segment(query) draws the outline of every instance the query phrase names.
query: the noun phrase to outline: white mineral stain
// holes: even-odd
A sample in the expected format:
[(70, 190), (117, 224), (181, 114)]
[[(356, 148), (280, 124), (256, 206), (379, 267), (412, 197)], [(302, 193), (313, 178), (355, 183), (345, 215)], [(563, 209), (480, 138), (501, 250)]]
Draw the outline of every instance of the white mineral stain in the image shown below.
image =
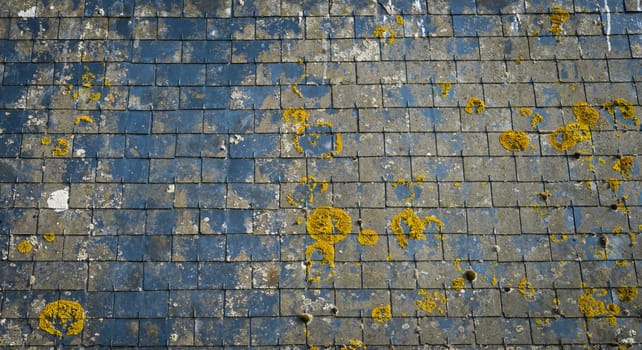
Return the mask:
[(50, 209), (54, 209), (56, 213), (57, 212), (61, 212), (66, 210), (70, 207), (68, 206), (69, 196), (69, 187), (65, 187), (64, 189), (55, 191), (50, 194), (47, 200), (47, 204)]
[(26, 10), (18, 12), (18, 16), (22, 18), (32, 18), (36, 17), (36, 13), (37, 9), (36, 6), (34, 6)]

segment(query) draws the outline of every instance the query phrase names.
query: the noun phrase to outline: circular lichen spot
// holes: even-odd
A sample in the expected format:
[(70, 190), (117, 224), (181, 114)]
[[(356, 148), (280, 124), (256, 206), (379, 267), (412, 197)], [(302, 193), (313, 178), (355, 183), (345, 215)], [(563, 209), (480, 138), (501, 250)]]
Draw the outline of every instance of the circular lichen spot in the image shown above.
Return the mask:
[(365, 230), (361, 230), (358, 235), (357, 239), (360, 244), (366, 246), (370, 246), (375, 245), (378, 241), (378, 235), (376, 231), (371, 229), (367, 229)]
[(591, 140), (592, 135), (588, 125), (580, 122), (573, 122), (575, 123), (570, 123), (556, 129), (553, 133), (549, 134), (549, 140), (552, 147), (559, 151), (564, 151), (574, 146), (580, 142), (585, 142)]
[(629, 302), (633, 300), (637, 297), (638, 293), (638, 287), (632, 286), (625, 286), (623, 287), (617, 287), (615, 290), (619, 300), (623, 302)]
[[(411, 208), (407, 208), (400, 213), (394, 216), (391, 221), (391, 228), (395, 236), (400, 247), (405, 247), (408, 245), (407, 238), (415, 240), (419, 240), (427, 238), (424, 236), (425, 224)], [(408, 228), (408, 233), (406, 234), (402, 225), (403, 222)]]
[(50, 303), (44, 307), (39, 316), (39, 328), (52, 335), (59, 337), (79, 334), (83, 330), (85, 318), (84, 310), (80, 304), (74, 301), (61, 299)]
[(471, 114), (480, 114), (485, 110), (486, 106), (484, 102), (484, 101), (477, 97), (470, 97), (468, 100), (464, 109), (466, 113)]
[(524, 151), (530, 143), (530, 141), (526, 133), (522, 131), (514, 130), (506, 130), (500, 134), (499, 141), (500, 143), (506, 150), (514, 152)]
[(374, 308), (371, 313), (371, 317), (376, 321), (382, 323), (383, 323), (391, 319), (392, 317), (391, 309), (391, 305), (382, 305), (384, 306), (379, 306)]
[(578, 122), (582, 123), (589, 126), (596, 126), (599, 119), (599, 112), (595, 109), (589, 106), (588, 102), (577, 102), (573, 107), (573, 112)]
[(342, 240), (351, 232), (352, 226), (352, 220), (349, 214), (345, 211), (338, 208), (328, 206), (324, 206), (316, 209), (311, 213), (307, 220), (306, 225), (307, 232), (310, 236), (313, 239), (320, 242), (325, 242), (330, 244), (334, 244)]
[(19, 243), (18, 242), (17, 248), (18, 252), (24, 254), (29, 253), (32, 251), (33, 247), (30, 241), (28, 240), (24, 240)]

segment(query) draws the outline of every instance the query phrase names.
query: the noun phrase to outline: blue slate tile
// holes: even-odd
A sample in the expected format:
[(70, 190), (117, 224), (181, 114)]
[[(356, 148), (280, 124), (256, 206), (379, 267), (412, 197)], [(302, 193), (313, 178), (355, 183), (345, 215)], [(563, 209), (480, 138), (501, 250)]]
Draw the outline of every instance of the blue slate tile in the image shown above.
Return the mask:
[(61, 176), (63, 180), (71, 183), (90, 182), (94, 182), (97, 163), (97, 159), (66, 159), (64, 163), (65, 165), (65, 169)]
[(230, 104), (230, 108), (235, 109), (273, 109), (278, 108), (278, 104), (280, 93), (280, 88), (271, 86), (240, 86), (238, 87), (233, 87), (231, 94), (232, 99)]
[(152, 64), (127, 64), (122, 68), (125, 68), (127, 72), (127, 84), (132, 85), (154, 85), (155, 81), (155, 69), (156, 65)]
[(296, 39), (294, 38), (303, 39), (303, 21), (298, 17), (264, 17), (257, 20), (256, 27), (257, 37), (259, 34), (266, 38), (276, 39)]
[(206, 73), (205, 65), (197, 64), (158, 64), (156, 74), (156, 84), (162, 86), (200, 86), (205, 85)]
[(173, 244), (172, 259), (175, 261), (199, 261), (203, 262), (224, 261), (226, 255), (225, 251), (226, 237), (222, 235), (200, 235), (196, 236), (182, 235), (175, 235), (173, 238)]
[(83, 134), (75, 137), (73, 142), (74, 142), (74, 150), (84, 149), (87, 157), (97, 158), (100, 157), (122, 157), (125, 153), (125, 137), (122, 135), (89, 134)]
[(179, 91), (177, 87), (163, 87), (133, 86), (129, 88), (129, 101), (128, 108), (131, 110), (176, 110), (179, 105)]
[(229, 107), (230, 87), (180, 87), (180, 109), (197, 109), (212, 108), (221, 109)]
[(7, 157), (12, 158), (20, 156), (20, 150), (22, 138), (22, 135), (18, 134), (0, 134), (0, 157)]
[(195, 183), (199, 182), (201, 177), (201, 158), (176, 158), (171, 160), (159, 159), (152, 159), (150, 165), (149, 183)]
[(249, 295), (249, 303), (248, 301), (249, 316), (252, 317), (256, 316), (257, 317), (261, 316), (266, 317), (276, 315), (279, 313), (279, 294), (273, 290), (252, 290), (248, 293)]
[[(101, 346), (136, 346), (138, 343), (139, 321), (134, 319), (118, 319), (108, 318), (106, 319), (90, 319), (85, 328), (85, 336), (90, 339), (85, 341)], [(93, 334), (98, 334), (98, 336), (93, 337)]]
[(213, 232), (220, 233), (229, 233), (234, 234), (247, 233), (248, 229), (247, 225), (252, 221), (252, 210), (238, 210), (222, 209), (220, 210), (201, 210), (201, 220), (205, 220), (207, 217), (207, 221)]
[(136, 210), (125, 210), (121, 209), (117, 210), (93, 210), (93, 216), (94, 228), (96, 233), (106, 235), (129, 234), (143, 234), (144, 232), (145, 215), (144, 211)]
[(224, 305), (223, 304), (223, 290), (181, 290), (179, 291), (170, 291), (170, 317), (194, 317), (201, 318), (222, 317)]
[(159, 18), (159, 39), (180, 40), (202, 40), (206, 39), (206, 20), (203, 18)]
[(244, 134), (253, 131), (254, 125), (254, 117), (252, 114), (245, 111), (235, 110), (229, 110), (206, 110), (204, 113), (204, 130), (208, 133), (231, 133)]
[(280, 139), (278, 136), (271, 134), (253, 134), (249, 135), (245, 135), (241, 141), (236, 144), (229, 145), (230, 153), (231, 158), (244, 158), (267, 157), (278, 157), (280, 150)]
[(196, 263), (158, 263), (145, 263), (144, 281), (143, 286), (145, 290), (183, 290), (196, 288), (197, 284), (198, 271), (198, 267)]
[(217, 18), (209, 19), (207, 23), (207, 40), (230, 40), (234, 33), (243, 32), (246, 27), (254, 28), (255, 24), (255, 19), (250, 17), (237, 17), (233, 18)]
[(174, 234), (175, 225), (179, 214), (179, 212), (172, 210), (146, 210), (145, 230), (145, 234), (150, 235), (165, 235)]
[(260, 59), (261, 55), (267, 52), (272, 51), (274, 46), (280, 43), (276, 40), (249, 40), (245, 41), (232, 41), (232, 56), (237, 57), (244, 62), (253, 63), (264, 61)]
[(274, 209), (278, 208), (278, 195), (279, 190), (276, 185), (238, 183), (240, 184), (233, 184), (228, 187), (228, 200), (233, 203), (237, 200), (241, 202), (233, 205), (236, 207), (244, 207), (258, 209)]
[(183, 47), (183, 55), (182, 57), (183, 63), (227, 63), (231, 61), (231, 43), (226, 41), (185, 41)]
[(250, 182), (253, 180), (254, 172), (254, 164), (253, 160), (239, 159), (214, 159), (209, 158), (203, 159), (202, 170), (202, 176), (203, 182), (213, 182), (217, 183), (230, 182)]
[(239, 63), (226, 63), (222, 64), (207, 64), (207, 85), (222, 86), (243, 85), (254, 83), (256, 76), (256, 64), (250, 63), (251, 64)]
[(249, 328), (250, 318), (222, 318), (220, 319), (205, 319), (199, 320), (199, 326), (195, 334), (196, 344), (210, 345), (217, 344), (225, 344), (248, 345), (249, 343), (247, 331)]
[(126, 157), (135, 158), (172, 158), (175, 154), (176, 135), (129, 135), (127, 138), (127, 144), (125, 153)]
[(151, 122), (152, 116), (151, 112), (145, 111), (128, 111), (124, 112), (112, 112), (106, 120), (106, 123), (113, 124), (115, 125), (114, 132), (130, 134), (148, 134), (151, 130)]
[[(611, 35), (642, 34), (642, 23), (639, 18), (639, 14), (635, 13), (611, 13)], [(610, 8), (611, 12), (615, 9)], [(613, 3), (613, 0), (609, 1)]]
[(171, 254), (171, 237), (163, 235), (154, 235), (150, 236), (119, 236), (119, 258), (128, 261), (168, 261)]
[(24, 108), (26, 100), (27, 92), (27, 86), (22, 86), (18, 87), (12, 86), (0, 86), (0, 108), (9, 109)]
[[(11, 264), (4, 264), (2, 269), (0, 269), (0, 279), (3, 291), (14, 290), (19, 290), (22, 294), (24, 290), (29, 289), (29, 279), (33, 272), (33, 262), (14, 262)], [(4, 245), (8, 244), (7, 239), (8, 241), (9, 236), (6, 231), (3, 230), (2, 235), (5, 239)], [(6, 222), (1, 211), (0, 212), (0, 221), (2, 221), (2, 226), (6, 226)]]
[(152, 320), (142, 320), (140, 323), (139, 346), (158, 346), (156, 347), (167, 346), (170, 342), (170, 337), (172, 333), (173, 320), (167, 319), (161, 320), (156, 319)]
[(176, 157), (189, 156), (214, 157), (222, 158), (227, 155), (225, 148), (227, 143), (227, 139), (226, 135), (200, 134), (178, 134), (177, 138), (176, 153)]
[(179, 133), (179, 137), (183, 135), (183, 133), (192, 133), (194, 134), (201, 133), (203, 129), (203, 112), (198, 110), (180, 110), (178, 111), (167, 111), (154, 113), (152, 131), (154, 133)]
[(123, 208), (152, 209), (162, 209), (171, 208), (173, 205), (173, 193), (167, 190), (167, 185), (161, 184), (125, 184), (123, 188)]
[[(97, 170), (98, 168), (97, 181), (110, 182), (112, 181), (130, 183), (142, 183), (147, 182), (149, 173), (149, 160), (145, 159), (99, 159)], [(105, 175), (101, 177), (101, 171), (106, 171)]]
[(82, 304), (86, 312), (93, 317), (100, 318), (108, 318), (113, 317), (114, 293), (112, 292), (86, 292), (85, 300), (83, 304)]
[(110, 18), (109, 25), (108, 29), (110, 34), (110, 38), (131, 39), (136, 20), (133, 20), (129, 18)]
[(5, 110), (0, 110), (0, 128), (6, 133), (17, 133), (22, 131), (29, 115), (28, 111), (22, 110), (18, 110), (9, 109)]
[(475, 0), (464, 0), (460, 1), (454, 2), (450, 5), (452, 15), (453, 14), (475, 13), (476, 13), (476, 5)]
[(133, 4), (135, 0), (118, 0), (114, 1), (110, 0), (84, 0), (85, 4), (84, 9), (84, 15), (89, 17), (96, 16), (123, 17), (132, 17), (134, 8)]
[(7, 159), (0, 158), (0, 182), (38, 182), (42, 181), (42, 164), (41, 160)]
[(2, 81), (4, 85), (30, 85), (35, 84), (39, 85), (44, 84), (51, 84), (53, 81), (53, 76), (54, 68), (53, 64), (45, 63), (6, 63), (4, 69), (4, 76)]
[[(144, 40), (138, 41), (138, 46), (134, 46), (132, 58), (132, 62), (149, 63), (179, 63), (181, 59), (181, 41), (166, 41)], [(186, 49), (190, 48), (186, 44)]]
[(453, 17), (453, 30), (455, 36), (467, 37), (473, 37), (477, 35), (483, 36), (492, 35), (497, 28), (501, 28), (500, 16), (490, 16), (468, 15), (458, 15)]
[(143, 266), (139, 264), (124, 262), (104, 261), (106, 262), (92, 262), (89, 269), (90, 273), (94, 277), (89, 280), (89, 290), (98, 291), (136, 291), (142, 288), (143, 280)]
[(196, 189), (200, 192), (193, 197), (198, 200), (197, 207), (204, 209), (217, 208), (224, 208), (226, 204), (225, 197), (226, 199), (226, 186), (219, 184), (200, 184)]
[(0, 56), (0, 61), (7, 62), (14, 62), (29, 61), (31, 57), (31, 51), (32, 45), (30, 41), (6, 40), (0, 40), (0, 52), (3, 52)]
[(228, 234), (226, 248), (228, 261), (240, 261), (244, 260), (255, 261), (276, 261), (279, 257), (280, 248), (279, 241), (270, 235), (236, 234)]
[(216, 289), (235, 289), (244, 283), (242, 281), (250, 272), (250, 265), (246, 263), (209, 262), (199, 264), (199, 288)]

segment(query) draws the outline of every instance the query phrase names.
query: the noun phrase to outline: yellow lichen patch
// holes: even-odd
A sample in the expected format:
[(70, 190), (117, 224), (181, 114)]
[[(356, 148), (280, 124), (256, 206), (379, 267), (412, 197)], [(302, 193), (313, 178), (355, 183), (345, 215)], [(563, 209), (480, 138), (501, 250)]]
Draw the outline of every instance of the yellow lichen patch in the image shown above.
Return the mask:
[(292, 92), (300, 98), (303, 98), (303, 96), (301, 92), (298, 88), (298, 83), (293, 83), (292, 82), (291, 87)]
[(531, 121), (531, 125), (532, 127), (536, 127), (539, 124), (544, 122), (545, 120), (541, 114), (537, 113), (532, 117)]
[[(314, 264), (312, 257), (315, 251), (318, 251), (322, 258), (321, 265), (327, 264), (330, 268), (334, 268), (334, 248), (332, 244), (322, 241), (318, 241), (308, 246), (305, 251), (306, 265), (306, 274), (309, 274), (311, 269)], [(311, 278), (308, 280), (312, 281), (315, 279)]]
[(530, 282), (525, 278), (527, 277), (523, 277), (518, 285), (518, 291), (523, 295), (528, 296), (532, 296), (536, 293)]
[(529, 117), (533, 114), (533, 110), (531, 108), (525, 107), (523, 107), (519, 109), (520, 116), (525, 118)]
[(578, 122), (570, 123), (556, 129), (553, 133), (549, 134), (549, 140), (552, 147), (559, 151), (564, 151), (574, 146), (579, 142), (585, 142), (591, 140), (591, 133), (588, 125)]
[(55, 146), (52, 150), (52, 155), (57, 156), (63, 156), (67, 155), (70, 151), (70, 142), (67, 140), (63, 138), (59, 138), (56, 140), (56, 144)]
[(387, 42), (388, 44), (392, 44), (395, 42), (396, 38), (396, 33), (391, 29), (385, 26), (379, 26), (374, 29), (373, 33), (375, 37), (383, 39), (386, 37), (386, 33), (388, 33), (388, 37)]
[(607, 185), (608, 188), (614, 193), (616, 193), (618, 190), (621, 183), (622, 182), (614, 178), (608, 178), (610, 179), (603, 180)]
[(452, 87), (452, 84), (449, 82), (439, 82), (435, 84), (441, 88), (441, 97), (446, 97)]
[(461, 188), (461, 184), (462, 186), (461, 182), (454, 182), (453, 184), (453, 188), (454, 187), (458, 189)]
[(101, 93), (97, 92), (94, 92), (93, 94), (92, 92), (88, 98), (88, 102), (93, 102), (98, 101), (101, 97)]
[(17, 248), (18, 252), (23, 254), (30, 253), (33, 249), (33, 247), (30, 241), (28, 240), (24, 240), (19, 243), (18, 242)]
[(568, 237), (567, 236), (566, 234), (562, 234), (558, 237), (555, 235), (550, 235), (549, 237), (550, 241), (554, 243), (558, 243), (566, 241)]
[(578, 122), (590, 126), (596, 126), (598, 122), (599, 118), (599, 112), (595, 109), (589, 106), (588, 102), (577, 102), (573, 107), (573, 112)]
[[(299, 153), (304, 154), (304, 150), (301, 145), (300, 141), (303, 136), (307, 136), (308, 142), (313, 146), (317, 146), (322, 135), (320, 132), (309, 132), (311, 125), (307, 123), (302, 124), (298, 124), (293, 137), (293, 142), (295, 150)], [(341, 153), (343, 148), (342, 137), (340, 133), (334, 133), (334, 139), (333, 150), (320, 154), (321, 158), (328, 159)], [(333, 126), (332, 122), (320, 121), (314, 124), (315, 127), (323, 127), (332, 128)]]
[(545, 327), (550, 326), (551, 322), (551, 318), (543, 318), (545, 319), (539, 318), (535, 318), (535, 323), (539, 326)]
[(603, 108), (608, 111), (607, 112), (615, 117), (616, 108), (620, 111), (623, 119), (628, 120), (632, 120), (636, 126), (640, 126), (640, 121), (639, 117), (635, 116), (635, 108), (632, 103), (628, 101), (621, 98), (616, 98), (613, 102), (610, 101), (603, 104)]
[(456, 278), (451, 281), (451, 284), (454, 290), (463, 291), (465, 288), (465, 279), (462, 277), (458, 277), (460, 278)]
[(624, 156), (613, 162), (612, 169), (618, 172), (627, 179), (631, 179), (632, 177), (631, 171), (634, 169), (634, 158), (631, 156)]
[(484, 102), (484, 101), (477, 97), (470, 97), (468, 100), (464, 109), (466, 113), (471, 114), (480, 114), (485, 110), (486, 106)]
[(608, 315), (606, 318), (607, 323), (613, 327), (615, 327), (617, 322), (617, 318), (616, 317), (620, 312), (620, 307), (616, 304), (608, 304), (606, 307), (607, 313), (608, 311)]
[(626, 266), (630, 263), (629, 262), (628, 260), (616, 260), (615, 263), (616, 266), (620, 266), (621, 267)]
[(306, 226), (307, 232), (311, 238), (317, 241), (332, 244), (336, 243), (342, 240), (351, 232), (352, 226), (352, 220), (348, 213), (341, 209), (327, 206), (323, 206), (314, 210), (307, 219)]
[(506, 150), (514, 152), (524, 151), (529, 146), (530, 142), (528, 135), (525, 132), (516, 130), (506, 130), (500, 134), (499, 141), (500, 143)]
[(79, 334), (83, 329), (86, 316), (82, 307), (79, 303), (74, 301), (61, 299), (47, 304), (40, 313), (39, 318), (39, 328), (52, 335), (59, 337)]
[(283, 113), (284, 120), (288, 123), (292, 123), (296, 125), (303, 124), (307, 123), (307, 119), (309, 118), (309, 112), (302, 108), (286, 108)]
[(392, 317), (391, 309), (391, 305), (383, 305), (373, 308), (373, 309), (371, 313), (371, 317), (376, 321), (382, 323), (383, 323), (391, 319)]
[(55, 234), (54, 232), (50, 232), (43, 235), (43, 239), (48, 242), (53, 242), (55, 239)]
[(605, 316), (606, 321), (610, 326), (615, 326), (617, 322), (616, 316), (620, 313), (620, 307), (615, 304), (609, 304), (605, 306), (604, 302), (595, 298), (595, 296), (600, 297), (606, 296), (607, 292), (605, 289), (597, 290), (594, 288), (586, 288), (583, 293), (578, 299), (577, 303), (579, 311), (588, 319), (601, 316)]
[[(408, 244), (407, 239), (416, 240), (425, 240), (426, 238), (424, 233), (427, 224), (433, 224), (436, 226), (436, 230), (440, 231), (443, 227), (444, 223), (434, 216), (426, 216), (423, 220), (414, 212), (412, 208), (407, 208), (400, 213), (394, 216), (391, 221), (391, 228), (400, 247), (405, 248)], [(408, 229), (408, 233), (406, 234), (402, 225), (402, 222)]]
[(494, 275), (493, 274), (491, 281), (491, 285), (493, 286), (497, 286), (498, 280), (496, 276)]
[(340, 350), (364, 350), (366, 349), (366, 345), (361, 340), (355, 339), (351, 339), (353, 340), (349, 340), (349, 344), (341, 346)]
[(357, 239), (360, 244), (366, 246), (370, 246), (375, 245), (378, 241), (379, 238), (377, 233), (375, 230), (367, 229), (365, 230), (361, 230), (358, 235)]
[(462, 259), (460, 258), (456, 258), (453, 263), (455, 267), (459, 272), (463, 272), (463, 270), (460, 265)]
[(82, 122), (86, 122), (86, 123), (90, 124), (94, 122), (92, 118), (90, 116), (86, 115), (80, 115), (74, 120), (74, 124), (78, 125), (79, 124)]
[(563, 31), (562, 24), (569, 20), (570, 15), (567, 11), (562, 8), (558, 7), (553, 7), (549, 15), (549, 19), (551, 23), (551, 26), (549, 30), (552, 33), (557, 37), (558, 41), (560, 40), (560, 37)]
[(51, 143), (52, 142), (50, 137), (45, 136), (43, 137), (42, 137), (40, 141), (41, 145), (50, 145)]
[(447, 301), (446, 296), (443, 292), (436, 291), (431, 294), (427, 292), (423, 289), (419, 289), (418, 293), (421, 299), (415, 301), (416, 306), (418, 310), (422, 310), (426, 312), (431, 313), (435, 311), (441, 315), (445, 314)]
[(615, 288), (615, 291), (618, 297), (618, 300), (622, 302), (629, 302), (633, 300), (637, 297), (638, 293), (638, 287), (636, 286), (622, 286), (624, 287), (619, 287)]
[[(633, 231), (629, 231), (628, 234), (630, 241), (630, 242), (629, 246), (634, 247), (636, 243), (635, 234)], [(639, 227), (638, 230), (641, 230)]]
[(403, 16), (399, 15), (396, 15), (395, 18), (396, 23), (403, 26), (405, 24), (405, 20), (404, 20)]

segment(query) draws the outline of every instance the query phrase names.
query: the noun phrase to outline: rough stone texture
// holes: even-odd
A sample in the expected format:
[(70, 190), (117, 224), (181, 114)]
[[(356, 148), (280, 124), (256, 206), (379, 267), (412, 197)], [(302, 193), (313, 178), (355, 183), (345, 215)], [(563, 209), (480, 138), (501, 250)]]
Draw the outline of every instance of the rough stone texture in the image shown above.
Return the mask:
[[(0, 9), (0, 345), (1, 349), (94, 348), (256, 349), (389, 348), (638, 348), (642, 347), (642, 294), (627, 298), (621, 287), (642, 288), (642, 158), (642, 129), (632, 116), (640, 117), (639, 82), (642, 78), (642, 7), (636, 0), (493, 1), (487, 0), (300, 1), (196, 0), (5, 0)], [(48, 303), (61, 299), (76, 301), (84, 308), (84, 327), (80, 333), (56, 337), (39, 328), (39, 315)], [(308, 226), (322, 206), (344, 210), (352, 226), (345, 238), (325, 247), (327, 263)], [(584, 139), (561, 151), (552, 145), (574, 135), (560, 128), (577, 121), (573, 105), (586, 101), (600, 116)], [(508, 151), (499, 140), (507, 130), (523, 130), (531, 143), (520, 151)], [(487, 108), (469, 113), (466, 106), (472, 96), (481, 99)], [(389, 306), (391, 319), (374, 319), (373, 308)], [(360, 231), (375, 230), (378, 240), (365, 246)], [(324, 221), (337, 236), (342, 218), (335, 216)], [(570, 16), (554, 30), (556, 6)], [(594, 315), (581, 308), (586, 297), (594, 301)], [(631, 103), (631, 112), (622, 105), (606, 108), (618, 98)], [(55, 327), (65, 333), (69, 326), (51, 318)], [(303, 312), (315, 317), (307, 325), (301, 318)]]

